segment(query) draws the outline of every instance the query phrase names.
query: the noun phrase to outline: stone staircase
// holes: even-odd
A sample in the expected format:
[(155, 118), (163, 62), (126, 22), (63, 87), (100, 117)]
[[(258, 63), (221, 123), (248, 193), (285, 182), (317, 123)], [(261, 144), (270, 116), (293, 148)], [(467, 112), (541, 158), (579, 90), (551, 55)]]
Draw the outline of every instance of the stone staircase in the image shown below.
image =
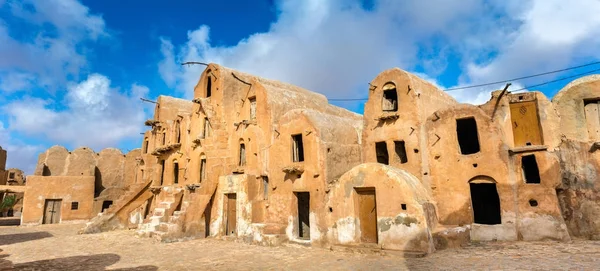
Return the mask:
[(138, 203), (143, 203), (152, 196), (148, 189), (152, 181), (147, 181), (149, 182), (137, 183), (130, 185), (126, 192), (117, 199), (112, 205), (97, 216), (90, 220), (80, 232), (81, 233), (95, 233), (112, 230), (119, 228), (123, 228), (127, 227), (126, 213), (125, 215), (125, 219), (119, 217), (118, 214), (123, 211), (125, 211), (125, 207), (139, 207), (137, 206), (129, 206), (137, 200)]
[(150, 217), (144, 219), (144, 223), (140, 224), (136, 232), (136, 235), (142, 237), (153, 237), (164, 242), (168, 236), (176, 236), (177, 234), (182, 232), (185, 213), (190, 203), (186, 201), (183, 201), (183, 188), (169, 187), (163, 187), (161, 193), (164, 193), (164, 197), (156, 206), (152, 211)]

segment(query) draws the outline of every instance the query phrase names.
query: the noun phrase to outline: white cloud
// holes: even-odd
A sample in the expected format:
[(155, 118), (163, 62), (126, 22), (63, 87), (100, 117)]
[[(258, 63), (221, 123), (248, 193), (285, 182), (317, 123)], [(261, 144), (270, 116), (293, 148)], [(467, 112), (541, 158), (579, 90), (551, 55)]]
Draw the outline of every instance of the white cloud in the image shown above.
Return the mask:
[(17, 35), (26, 38), (18, 39), (14, 38), (16, 31), (0, 18), (0, 81), (6, 81), (25, 73), (37, 78), (33, 80), (28, 80), (37, 86), (52, 89), (67, 82), (71, 78), (78, 78), (81, 70), (85, 70), (88, 64), (82, 49), (82, 44), (87, 41), (94, 41), (101, 37), (109, 37), (103, 18), (90, 13), (87, 7), (74, 0), (53, 0), (35, 1), (31, 0), (9, 1), (2, 7), (7, 9), (15, 20), (20, 19), (23, 23), (19, 30), (26, 29), (35, 35)]
[[(77, 84), (71, 84), (68, 88), (64, 101), (43, 100), (38, 98), (27, 98), (9, 103), (4, 109), (9, 117), (9, 129), (31, 136), (42, 136), (58, 144), (65, 144), (76, 147), (81, 146), (87, 146), (97, 150), (108, 147), (113, 147), (123, 139), (139, 137), (139, 133), (143, 131), (143, 123), (146, 117), (145, 108), (139, 98), (147, 95), (148, 91), (147, 87), (134, 84), (127, 93), (121, 93), (119, 89), (112, 88), (110, 81), (107, 77), (97, 74), (92, 74), (85, 80)], [(57, 110), (61, 105), (65, 107)]]
[[(407, 70), (415, 70), (419, 65), (432, 79), (446, 71), (451, 56), (461, 69), (456, 87), (506, 79), (564, 67), (579, 59), (599, 56), (597, 50), (600, 40), (599, 0), (584, 0), (574, 3), (557, 0), (495, 0), (491, 1), (471, 0), (457, 2), (446, 0), (418, 1), (377, 0), (372, 9), (366, 10), (356, 1), (314, 1), (282, 1), (278, 3), (278, 17), (267, 32), (250, 35), (233, 46), (225, 47), (211, 44), (209, 27), (204, 25), (187, 32), (188, 41), (183, 45), (173, 44), (166, 38), (161, 39), (161, 51), (164, 57), (158, 68), (164, 81), (190, 98), (203, 66), (180, 67), (178, 63), (186, 61), (214, 62), (261, 76), (281, 80), (323, 93), (332, 98), (366, 97), (366, 83), (382, 70), (397, 66)], [(483, 103), (489, 99), (493, 87), (472, 89), (450, 92), (461, 102)]]
[(11, 93), (9, 92), (23, 91), (28, 89), (32, 87), (34, 83), (35, 78), (32, 74), (19, 72), (11, 72), (4, 75), (0, 74), (0, 92), (6, 92)]

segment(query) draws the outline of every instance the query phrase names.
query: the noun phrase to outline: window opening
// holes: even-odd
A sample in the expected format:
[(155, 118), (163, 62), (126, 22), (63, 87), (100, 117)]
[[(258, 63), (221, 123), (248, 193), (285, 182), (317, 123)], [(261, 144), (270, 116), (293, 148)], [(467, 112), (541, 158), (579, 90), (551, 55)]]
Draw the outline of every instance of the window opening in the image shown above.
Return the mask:
[(382, 164), (389, 165), (389, 157), (387, 149), (387, 145), (386, 142), (376, 142), (375, 146), (376, 150), (377, 162)]
[(394, 141), (395, 148), (395, 152), (401, 164), (407, 163), (408, 161), (405, 145), (405, 142), (403, 141)]
[(245, 144), (241, 143), (240, 145), (239, 154), (239, 166), (245, 166), (246, 164), (246, 155)]
[(386, 84), (383, 89), (382, 110), (385, 111), (397, 111), (398, 109), (398, 97), (395, 85), (391, 84)]
[(499, 197), (495, 183), (470, 183), (470, 187), (473, 211), (474, 219), (474, 223), (491, 225), (496, 224), (501, 224), (500, 203)]
[(295, 134), (297, 135), (292, 135), (292, 143), (293, 141), (292, 152), (293, 162), (303, 162), (304, 160), (304, 156), (303, 143), (302, 134)]
[(208, 75), (207, 79), (206, 98), (211, 97), (212, 83), (212, 78), (213, 77), (209, 76)]
[(200, 182), (203, 182), (206, 178), (206, 159), (201, 159), (200, 166)]
[(263, 190), (263, 199), (266, 200), (268, 199), (269, 181), (268, 176), (262, 176)]
[(256, 98), (250, 98), (250, 118), (251, 120), (255, 120), (256, 118)]
[(179, 176), (179, 166), (178, 162), (175, 162), (174, 165), (173, 169), (174, 179), (174, 184), (178, 184)]
[(457, 126), (457, 136), (460, 149), (461, 153), (466, 155), (476, 153), (480, 151), (480, 147), (479, 143), (478, 136), (477, 126), (475, 118), (471, 117), (472, 118), (458, 119), (456, 120)]
[(522, 163), (523, 175), (526, 183), (532, 183), (539, 184), (541, 180), (539, 170), (536, 159), (535, 155), (531, 154), (533, 155), (528, 155), (522, 156)]
[(72, 202), (71, 205), (71, 210), (78, 210), (78, 202)]

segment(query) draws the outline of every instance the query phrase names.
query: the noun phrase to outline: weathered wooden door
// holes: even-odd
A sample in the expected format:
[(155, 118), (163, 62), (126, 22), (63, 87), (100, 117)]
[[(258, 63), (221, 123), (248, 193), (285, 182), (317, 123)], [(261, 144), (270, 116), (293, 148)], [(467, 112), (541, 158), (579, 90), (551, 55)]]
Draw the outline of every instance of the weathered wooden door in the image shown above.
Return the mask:
[(375, 189), (361, 190), (363, 189), (355, 191), (357, 192), (357, 204), (358, 213), (360, 224), (361, 238), (361, 242), (366, 243), (378, 243), (377, 224), (377, 217), (376, 198)]
[(543, 143), (540, 123), (537, 111), (537, 105), (536, 101), (529, 101), (527, 102), (514, 103), (510, 104), (511, 116), (513, 131), (514, 143), (515, 147), (518, 147), (530, 145), (542, 145)]
[(310, 239), (310, 196), (309, 192), (298, 192), (296, 193), (298, 205), (298, 237), (302, 239)]
[(237, 226), (236, 221), (237, 217), (236, 210), (236, 194), (231, 193), (233, 194), (226, 194), (227, 197), (226, 202), (226, 235), (235, 235), (237, 232)]
[(588, 102), (585, 103), (585, 112), (588, 130), (589, 136), (590, 141), (596, 142), (600, 141), (600, 100), (596, 101)]
[(56, 224), (60, 222), (61, 212), (61, 206), (62, 200), (58, 199), (46, 199), (45, 204), (43, 222), (43, 224)]

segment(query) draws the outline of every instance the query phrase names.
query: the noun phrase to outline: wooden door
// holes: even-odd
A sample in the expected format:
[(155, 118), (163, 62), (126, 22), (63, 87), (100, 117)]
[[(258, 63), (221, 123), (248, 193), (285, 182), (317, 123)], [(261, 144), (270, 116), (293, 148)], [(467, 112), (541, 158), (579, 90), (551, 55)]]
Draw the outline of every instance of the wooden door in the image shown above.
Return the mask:
[(61, 212), (61, 208), (62, 200), (58, 199), (46, 199), (45, 204), (43, 222), (43, 224), (56, 224), (60, 222)]
[(527, 102), (514, 103), (510, 104), (511, 116), (514, 141), (514, 147), (520, 147), (530, 145), (543, 145), (540, 123), (537, 111), (537, 105), (536, 101), (529, 101)]
[(309, 192), (299, 192), (296, 193), (298, 205), (298, 237), (302, 239), (310, 239), (310, 196)]
[(226, 235), (234, 235), (237, 233), (236, 218), (237, 220), (236, 207), (236, 194), (226, 194), (227, 197), (226, 202)]
[(589, 136), (589, 140), (593, 142), (600, 142), (600, 101), (589, 102), (585, 103), (585, 112)]
[(377, 224), (377, 217), (376, 198), (375, 189), (369, 189), (367, 190), (357, 190), (357, 195), (356, 208), (358, 209), (358, 213), (360, 224), (361, 238), (361, 242), (366, 243), (378, 243)]

